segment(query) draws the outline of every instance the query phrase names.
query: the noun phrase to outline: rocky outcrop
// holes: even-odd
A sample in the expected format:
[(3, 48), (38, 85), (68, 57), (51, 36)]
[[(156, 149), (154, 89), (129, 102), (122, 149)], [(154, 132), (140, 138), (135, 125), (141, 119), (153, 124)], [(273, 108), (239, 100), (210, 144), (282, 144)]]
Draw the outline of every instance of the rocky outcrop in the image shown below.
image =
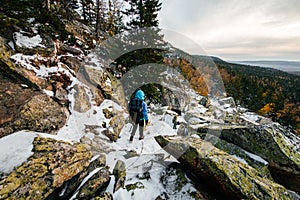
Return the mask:
[(33, 97), (23, 106), (19, 114), (19, 118), (14, 121), (13, 126), (14, 130), (20, 130), (25, 129), (35, 131), (48, 133), (52, 133), (57, 130), (61, 128), (65, 123), (67, 117), (65, 112), (61, 108), (58, 103), (51, 99), (48, 95), (44, 94), (40, 94)]
[(211, 144), (200, 139), (190, 137), (184, 138), (177, 136), (157, 136), (155, 139), (164, 149), (172, 155), (179, 158), (178, 159), (182, 165), (193, 172), (199, 178), (204, 181), (213, 188), (221, 191), (227, 198), (234, 199), (292, 199), (292, 195), (282, 186), (266, 178), (261, 177), (258, 171), (221, 150), (218, 149)]
[(0, 61), (0, 94), (1, 92), (0, 99), (0, 127), (2, 127), (0, 131), (0, 138), (12, 132), (13, 131), (12, 126), (8, 127), (8, 123), (13, 122), (16, 118), (20, 108), (34, 96), (42, 93), (35, 86), (23, 77), (9, 69), (6, 64)]
[(64, 21), (65, 25), (65, 30), (72, 34), (73, 34), (77, 41), (76, 41), (78, 46), (81, 46), (82, 49), (87, 48), (93, 47), (95, 45), (94, 42), (95, 37), (94, 36), (94, 32), (91, 27), (88, 26), (76, 20), (68, 21), (70, 20), (66, 20)]
[(109, 122), (107, 125), (105, 122), (104, 126), (107, 127), (101, 132), (106, 136), (112, 141), (117, 141), (122, 130), (125, 125), (125, 120), (124, 115), (121, 111), (116, 109), (112, 107), (107, 107), (109, 108), (104, 108), (102, 111), (105, 118), (109, 120)]
[(75, 101), (73, 109), (78, 112), (83, 113), (88, 111), (91, 107), (89, 96), (88, 96), (84, 87), (83, 86), (75, 85), (74, 88), (75, 92), (74, 97)]
[(24, 198), (31, 199), (65, 199), (73, 193), (87, 174), (94, 169), (99, 166), (99, 160), (95, 159), (91, 162), (92, 154), (81, 144), (74, 144), (72, 145), (68, 143), (47, 138), (36, 137), (33, 143), (33, 150), (34, 154), (30, 157), (28, 161), (15, 169), (12, 173), (0, 181), (0, 199), (7, 199), (5, 198), (16, 199)]
[(66, 122), (67, 114), (59, 104), (45, 94), (42, 94), (38, 87), (27, 80), (22, 76), (6, 67), (0, 68), (0, 84), (1, 96), (0, 101), (2, 106), (0, 106), (0, 122), (1, 127), (0, 132), (1, 137), (16, 131), (24, 129), (35, 131), (47, 132), (48, 133), (53, 133), (63, 126)]
[[(76, 199), (91, 199), (93, 196), (96, 199), (110, 197), (110, 194), (102, 194), (102, 190), (106, 188), (110, 180), (110, 175), (105, 165), (105, 156), (95, 156), (92, 160), (92, 153), (82, 144), (72, 144), (52, 139), (37, 137), (33, 143), (33, 150), (34, 154), (30, 157), (28, 161), (20, 166), (6, 177), (3, 178), (0, 182), (0, 199), (23, 199), (67, 199), (73, 195), (75, 191), (78, 191)], [(79, 188), (78, 187), (84, 179), (88, 180)], [(94, 175), (86, 179), (90, 173)]]
[(113, 90), (108, 72), (101, 70), (93, 68), (89, 68), (87, 67), (83, 69), (85, 69), (86, 77), (93, 85), (102, 91), (103, 95), (106, 99), (109, 98), (111, 98), (113, 94)]
[(77, 195), (76, 194), (76, 199), (81, 200), (88, 200), (95, 196), (100, 195), (101, 192), (108, 186), (110, 179), (110, 174), (107, 168), (100, 168), (102, 169), (98, 169), (98, 171), (81, 187)]
[(213, 126), (209, 128), (199, 128), (197, 132), (204, 133), (208, 133), (216, 135), (222, 139), (237, 145), (242, 148), (263, 158), (269, 163), (268, 167), (275, 181), (276, 181), (288, 188), (295, 191), (300, 192), (300, 148), (299, 150), (300, 143), (300, 139), (296, 136), (276, 123), (257, 126), (241, 126), (223, 125)]
[(123, 188), (124, 188), (126, 177), (126, 170), (125, 166), (126, 167), (124, 162), (120, 160), (118, 160), (115, 166), (113, 172), (114, 177), (115, 175), (115, 182), (113, 191), (116, 192), (118, 189)]

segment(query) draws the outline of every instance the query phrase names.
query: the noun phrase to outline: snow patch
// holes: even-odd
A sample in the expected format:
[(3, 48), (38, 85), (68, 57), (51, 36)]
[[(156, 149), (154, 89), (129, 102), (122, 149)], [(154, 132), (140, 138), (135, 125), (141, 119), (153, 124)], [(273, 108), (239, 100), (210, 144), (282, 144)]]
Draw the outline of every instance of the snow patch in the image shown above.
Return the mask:
[(245, 164), (248, 165), (248, 163), (246, 162), (247, 161), (242, 158), (236, 155), (232, 155), (232, 157), (236, 158), (236, 159)]
[(41, 44), (42, 40), (42, 39), (40, 35), (36, 35), (32, 37), (30, 37), (26, 36), (19, 32), (15, 32), (14, 35), (15, 41), (18, 46), (23, 47), (29, 48), (40, 47), (45, 48), (45, 46)]
[(32, 149), (33, 147), (32, 143), (34, 139), (37, 135), (31, 132), (21, 131), (20, 131), (4, 137), (0, 139), (0, 172), (8, 173), (10, 172), (16, 167), (20, 165), (24, 162), (32, 155), (33, 155)]
[(251, 153), (244, 150), (247, 155), (254, 160), (258, 161), (259, 162), (265, 164), (263, 165), (268, 165), (268, 162), (259, 156)]

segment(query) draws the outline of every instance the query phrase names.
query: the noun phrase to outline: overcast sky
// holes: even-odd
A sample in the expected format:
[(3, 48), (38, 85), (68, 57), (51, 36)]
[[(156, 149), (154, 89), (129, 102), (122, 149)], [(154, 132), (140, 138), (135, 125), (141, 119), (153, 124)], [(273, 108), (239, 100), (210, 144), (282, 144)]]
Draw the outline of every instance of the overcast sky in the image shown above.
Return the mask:
[(202, 54), (201, 48), (209, 55), (217, 56), (226, 60), (291, 60), (300, 61), (300, 0), (162, 0), (163, 6), (159, 16), (160, 24), (162, 28), (174, 31), (188, 38), (201, 47), (190, 46), (191, 43), (184, 41), (183, 37), (174, 43), (179, 47), (183, 48), (191, 53)]

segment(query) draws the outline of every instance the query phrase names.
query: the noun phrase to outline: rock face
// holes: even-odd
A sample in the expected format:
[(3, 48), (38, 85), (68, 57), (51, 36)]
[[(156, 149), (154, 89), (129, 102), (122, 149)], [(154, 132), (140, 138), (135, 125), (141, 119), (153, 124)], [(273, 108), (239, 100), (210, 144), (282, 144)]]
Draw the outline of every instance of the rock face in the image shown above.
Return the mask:
[(117, 141), (118, 138), (121, 132), (121, 131), (125, 124), (125, 120), (124, 116), (122, 112), (111, 107), (109, 108), (107, 108), (103, 109), (103, 115), (104, 115), (106, 119), (110, 120), (108, 125), (107, 123), (106, 126), (105, 124), (106, 128), (102, 133), (108, 137), (111, 141)]
[[(21, 107), (34, 96), (41, 93), (35, 88), (30, 87), (30, 83), (32, 85), (29, 81), (24, 80), (25, 78), (16, 73), (12, 73), (12, 72), (4, 63), (0, 62), (1, 67), (0, 68), (0, 94), (1, 92), (0, 99), (0, 126), (4, 126), (6, 124), (15, 120), (20, 108)], [(4, 136), (10, 132), (5, 133), (3, 128), (3, 132), (0, 137)]]
[(51, 99), (48, 95), (44, 94), (40, 94), (35, 96), (29, 101), (24, 105), (20, 112), (19, 117), (14, 123), (15, 130), (28, 129), (34, 131), (50, 133), (61, 128), (65, 124), (66, 120), (66, 115), (60, 107), (58, 103)]
[(241, 162), (232, 156), (216, 148), (209, 143), (200, 139), (190, 137), (184, 138), (178, 136), (174, 137), (158, 136), (155, 139), (164, 149), (175, 157), (179, 157), (178, 159), (182, 165), (189, 169), (208, 184), (220, 191), (228, 198), (233, 199), (292, 199), (292, 195), (282, 186), (266, 178), (261, 177), (258, 171), (248, 165)]
[(75, 88), (75, 92), (74, 96), (75, 100), (74, 110), (78, 112), (83, 113), (87, 111), (91, 108), (90, 99), (89, 101), (89, 96), (87, 95), (85, 90), (83, 86), (81, 86), (75, 85), (74, 90)]
[(106, 73), (105, 71), (93, 68), (86, 67), (86, 68), (82, 69), (84, 70), (83, 74), (88, 81), (96, 87), (101, 90), (102, 93), (105, 98), (111, 98), (113, 94), (113, 89), (111, 84), (110, 83), (110, 78), (107, 71)]
[(275, 181), (276, 181), (288, 188), (295, 191), (300, 192), (300, 154), (299, 147), (300, 139), (296, 136), (289, 132), (278, 124), (274, 123), (272, 124), (248, 127), (229, 126), (223, 125), (208, 129), (206, 128), (200, 128), (197, 132), (204, 133), (208, 132), (211, 134), (220, 134), (220, 138), (237, 145), (248, 151), (260, 156), (269, 163), (268, 167)]
[(15, 71), (11, 69), (4, 63), (1, 62), (0, 75), (0, 89), (1, 93), (0, 100), (1, 105), (0, 108), (0, 137), (2, 137), (16, 131), (23, 129), (42, 132), (53, 133), (64, 125), (67, 117), (67, 113), (63, 111), (62, 107), (50, 97), (40, 91), (37, 86)]
[(93, 163), (90, 162), (91, 158), (91, 153), (87, 151), (84, 145), (80, 144), (71, 145), (71, 144), (46, 138), (36, 137), (33, 143), (33, 148), (34, 154), (30, 157), (29, 161), (20, 166), (0, 182), (0, 199), (4, 199), (8, 198), (13, 199), (27, 198), (32, 199), (60, 199), (68, 197), (78, 186), (82, 180), (88, 173), (89, 166), (93, 166)]
[(109, 171), (105, 168), (101, 168), (103, 169), (100, 169), (81, 187), (76, 198), (76, 199), (81, 200), (88, 200), (92, 198), (92, 197), (101, 193), (103, 189), (105, 189), (107, 186), (110, 180), (110, 175)]
[(126, 178), (126, 167), (124, 162), (120, 160), (119, 159), (115, 166), (113, 172), (114, 175), (116, 180), (115, 183), (114, 188), (114, 192), (121, 188), (124, 188), (124, 186)]

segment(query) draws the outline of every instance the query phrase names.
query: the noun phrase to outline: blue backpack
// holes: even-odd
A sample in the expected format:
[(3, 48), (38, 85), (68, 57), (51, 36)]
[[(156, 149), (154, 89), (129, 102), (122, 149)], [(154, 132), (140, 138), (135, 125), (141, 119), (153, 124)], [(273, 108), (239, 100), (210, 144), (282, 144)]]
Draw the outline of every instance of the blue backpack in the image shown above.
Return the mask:
[(130, 116), (134, 123), (135, 121), (136, 125), (142, 117), (143, 113), (143, 100), (135, 98), (133, 98), (129, 103), (129, 112)]

